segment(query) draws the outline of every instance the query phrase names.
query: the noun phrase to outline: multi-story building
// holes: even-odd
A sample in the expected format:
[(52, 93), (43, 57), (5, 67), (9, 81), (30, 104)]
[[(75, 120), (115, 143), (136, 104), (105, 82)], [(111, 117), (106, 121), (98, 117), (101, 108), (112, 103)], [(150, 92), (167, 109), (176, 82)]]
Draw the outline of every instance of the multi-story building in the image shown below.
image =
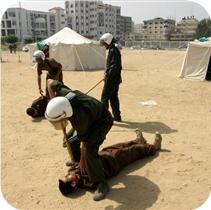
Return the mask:
[(120, 40), (121, 40), (125, 41), (127, 36), (131, 33), (132, 33), (133, 29), (133, 22), (131, 17), (125, 16), (120, 16), (120, 34), (119, 36)]
[(169, 19), (158, 18), (160, 17), (150, 20), (144, 21), (144, 39), (147, 40), (169, 40), (170, 38), (170, 34), (175, 31), (175, 20)]
[(134, 33), (143, 34), (144, 34), (144, 24), (142, 23), (138, 23), (140, 24), (135, 24), (134, 27)]
[(198, 20), (193, 17), (195, 16), (189, 16), (191, 17), (186, 17), (182, 18), (182, 20), (177, 23), (175, 33), (172, 33), (170, 39), (175, 41), (180, 40), (190, 41), (195, 39), (195, 36), (198, 25)]
[[(55, 28), (55, 32), (54, 33), (64, 28), (65, 26), (66, 28), (67, 22), (67, 18), (65, 12), (65, 10), (63, 8), (59, 7), (55, 7), (50, 9), (49, 10), (51, 17), (52, 21), (53, 20), (51, 23), (50, 21), (50, 28)], [(54, 14), (55, 19), (55, 22), (54, 20), (53, 15), (51, 14)], [(55, 23), (55, 27), (54, 25), (54, 21)]]
[(77, 32), (84, 36), (89, 37), (87, 38), (99, 39), (104, 33), (109, 32), (116, 36), (120, 33), (119, 22), (120, 24), (120, 7), (114, 6), (107, 4), (105, 4), (101, 1), (83, 1), (71, 0), (65, 2), (65, 8), (67, 16), (67, 19), (71, 20), (69, 25), (67, 25)]
[(125, 36), (125, 41), (142, 41), (144, 39), (144, 35), (140, 33), (137, 33), (133, 32), (131, 33), (126, 33)]
[(48, 10), (50, 12), (34, 11), (21, 8), (9, 8), (3, 16), (1, 27), (1, 32), (2, 36), (12, 35), (16, 35), (19, 39), (23, 39), (27, 37), (38, 38), (36, 37), (44, 38), (48, 37), (52, 35), (60, 30), (66, 26), (74, 30), (84, 36), (89, 38), (98, 40), (103, 34), (109, 32), (113, 34), (115, 38), (121, 40), (125, 40), (125, 34), (132, 33), (133, 23), (131, 17), (121, 16), (121, 8), (118, 6), (113, 6), (109, 4), (105, 4), (101, 1), (94, 0), (90, 1), (84, 0), (79, 1), (75, 0), (65, 1), (65, 10), (59, 7), (55, 7)]
[(36, 37), (45, 38), (52, 35), (63, 28), (66, 24), (66, 19), (64, 11), (62, 8), (53, 8), (48, 12), (37, 11), (22, 9), (24, 8), (9, 8), (4, 14), (2, 18), (1, 25), (1, 34), (2, 36), (13, 35), (17, 36), (21, 40), (25, 38), (32, 37)]

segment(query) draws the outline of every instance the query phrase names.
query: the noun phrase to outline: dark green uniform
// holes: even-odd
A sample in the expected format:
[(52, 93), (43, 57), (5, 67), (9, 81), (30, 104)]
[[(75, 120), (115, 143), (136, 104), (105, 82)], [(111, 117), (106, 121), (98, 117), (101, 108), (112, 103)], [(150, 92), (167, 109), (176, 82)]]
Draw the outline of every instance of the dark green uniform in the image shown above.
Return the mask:
[(105, 75), (107, 76), (107, 80), (105, 81), (101, 97), (102, 104), (103, 102), (108, 109), (109, 103), (110, 101), (110, 103), (114, 117), (114, 118), (118, 119), (121, 118), (120, 115), (120, 107), (118, 95), (119, 85), (122, 82), (121, 77), (121, 71), (122, 67), (121, 62), (121, 55), (119, 49), (113, 44), (110, 45), (109, 50), (107, 58), (106, 68)]
[[(39, 75), (41, 75), (43, 70), (46, 70), (47, 71), (46, 84), (46, 97), (49, 98), (49, 96), (47, 88), (47, 79), (55, 79), (55, 77), (60, 69), (62, 69), (62, 65), (55, 60), (56, 59), (51, 58), (47, 58), (42, 62), (44, 63), (38, 64), (37, 69), (38, 76)], [(62, 70), (59, 76), (59, 81), (63, 83), (63, 77)]]
[[(70, 102), (72, 106), (73, 110), (73, 116), (69, 118), (70, 123), (71, 122), (73, 129), (77, 131), (77, 135), (80, 141), (82, 141), (85, 143), (86, 165), (88, 174), (91, 181), (98, 183), (102, 182), (106, 182), (106, 181), (101, 162), (98, 155), (99, 146), (102, 144), (113, 124), (113, 120), (111, 114), (107, 109), (104, 104), (94, 98), (83, 93), (77, 90), (72, 91), (61, 83), (57, 81), (54, 81), (51, 86), (58, 96), (64, 95), (63, 96), (67, 95), (67, 92), (72, 92), (76, 94), (76, 95)], [(79, 157), (76, 157), (76, 160), (79, 160)]]

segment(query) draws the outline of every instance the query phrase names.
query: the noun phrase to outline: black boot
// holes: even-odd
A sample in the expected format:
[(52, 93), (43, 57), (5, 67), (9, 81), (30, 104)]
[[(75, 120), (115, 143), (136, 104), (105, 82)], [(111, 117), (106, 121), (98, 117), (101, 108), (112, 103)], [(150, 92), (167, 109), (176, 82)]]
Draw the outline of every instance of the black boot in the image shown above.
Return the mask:
[(93, 196), (93, 200), (98, 201), (99, 201), (105, 198), (105, 197), (109, 191), (110, 189), (109, 185), (106, 183), (99, 183), (99, 184), (96, 191), (95, 191)]

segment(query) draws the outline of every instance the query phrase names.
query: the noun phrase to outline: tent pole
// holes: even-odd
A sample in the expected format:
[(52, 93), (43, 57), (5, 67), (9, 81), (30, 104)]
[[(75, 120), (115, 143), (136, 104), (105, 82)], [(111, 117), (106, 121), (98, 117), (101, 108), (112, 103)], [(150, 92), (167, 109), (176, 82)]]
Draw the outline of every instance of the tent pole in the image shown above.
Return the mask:
[(80, 58), (77, 51), (76, 47), (74, 45), (74, 48), (76, 52), (77, 57), (81, 66), (84, 72), (84, 70), (85, 70), (83, 66)]

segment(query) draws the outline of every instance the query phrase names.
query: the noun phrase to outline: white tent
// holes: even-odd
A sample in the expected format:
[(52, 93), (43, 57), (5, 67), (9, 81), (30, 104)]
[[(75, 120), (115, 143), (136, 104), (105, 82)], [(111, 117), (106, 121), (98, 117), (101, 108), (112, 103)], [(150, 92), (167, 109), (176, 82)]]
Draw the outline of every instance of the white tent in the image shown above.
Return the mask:
[[(106, 57), (105, 48), (101, 47), (98, 42), (86, 38), (77, 33), (71, 29), (66, 27), (60, 31), (43, 41), (50, 46), (50, 57), (55, 59), (62, 64), (64, 70), (88, 70), (101, 69), (105, 68), (105, 63)], [(33, 53), (36, 49), (36, 45), (34, 44), (29, 46), (30, 57), (32, 58)]]
[(200, 81), (205, 80), (206, 74), (207, 76), (208, 66), (211, 54), (211, 42), (202, 42), (196, 41), (194, 42), (189, 42), (186, 52), (182, 67), (179, 77), (182, 78), (192, 80), (198, 80)]

